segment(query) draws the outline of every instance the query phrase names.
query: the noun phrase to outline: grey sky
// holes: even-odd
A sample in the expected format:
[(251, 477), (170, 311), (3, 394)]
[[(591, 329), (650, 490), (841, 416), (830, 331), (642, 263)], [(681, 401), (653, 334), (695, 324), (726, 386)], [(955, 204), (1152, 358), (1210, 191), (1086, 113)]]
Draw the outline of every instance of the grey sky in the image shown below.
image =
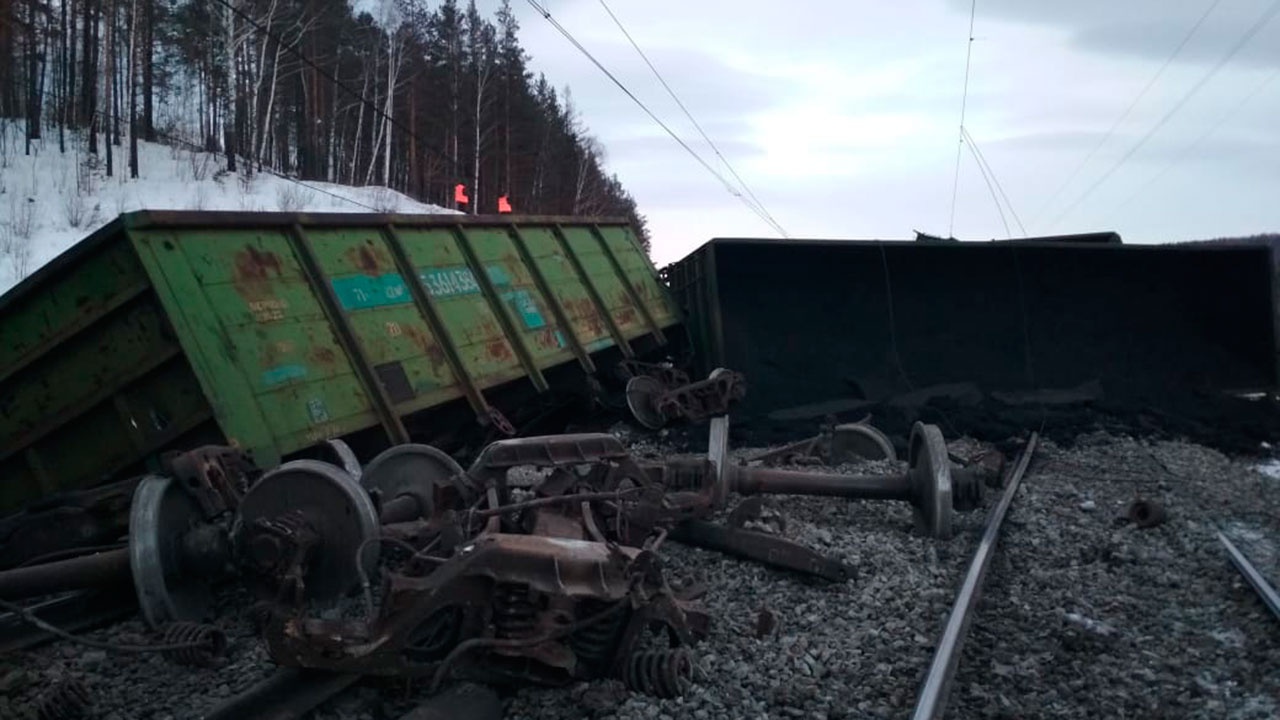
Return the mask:
[[(1130, 242), (1157, 242), (1280, 230), (1280, 131), (1280, 17), (1268, 23), (1240, 53), (1129, 160), (1055, 225), (1053, 221), (1127, 152), (1273, 4), (1275, 0), (1221, 0), (1197, 34), (1120, 128), (1047, 208), (1045, 204), (1113, 124), (1213, 0), (979, 0), (966, 124), (1031, 234), (1117, 229)], [(795, 237), (906, 238), (914, 228), (944, 235), (948, 229), (969, 12), (968, 0), (799, 0), (608, 0), (613, 9), (735, 167), (781, 224)], [(523, 0), (513, 0), (533, 66), (560, 87), (569, 86), (583, 121), (607, 149), (607, 164), (633, 193), (650, 222), (657, 262), (672, 262), (713, 236), (773, 236), (772, 232), (641, 112)], [(597, 0), (543, 0), (549, 11), (712, 165), (716, 159), (626, 42)], [(964, 240), (1006, 235), (987, 188), (968, 150), (962, 157), (954, 233)], [(1239, 103), (1263, 81), (1269, 81), (1243, 107)], [(1188, 152), (1188, 147), (1221, 121), (1217, 130)]]

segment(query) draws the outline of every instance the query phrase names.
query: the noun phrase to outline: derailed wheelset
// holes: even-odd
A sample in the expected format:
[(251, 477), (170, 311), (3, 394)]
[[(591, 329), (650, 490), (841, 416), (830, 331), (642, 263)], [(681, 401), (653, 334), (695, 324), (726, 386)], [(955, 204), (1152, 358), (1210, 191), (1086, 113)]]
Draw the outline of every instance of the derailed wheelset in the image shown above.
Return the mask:
[[(689, 648), (706, 635), (711, 619), (698, 601), (705, 589), (668, 579), (658, 551), (668, 538), (840, 582), (853, 577), (851, 567), (777, 535), (746, 527), (764, 508), (752, 495), (806, 494), (912, 502), (920, 530), (935, 537), (949, 536), (951, 511), (978, 505), (982, 484), (951, 466), (938, 428), (917, 423), (909, 442), (908, 469), (903, 475), (866, 476), (735, 466), (728, 462), (727, 417), (713, 417), (710, 451), (706, 457), (641, 463), (612, 435), (594, 433), (513, 439), (490, 444), (466, 470), (446, 454), (425, 445), (394, 446), (354, 473), (330, 463), (302, 459), (230, 484), (237, 492), (220, 494), (227, 509), (212, 518), (183, 483), (148, 478), (135, 496), (134, 555), (160, 569), (131, 573), (142, 602), (159, 617), (187, 618), (204, 612), (185, 600), (206, 600), (212, 580), (236, 576), (256, 589), (271, 609), (264, 628), (271, 656), (282, 665), (358, 674), (404, 675), (430, 678), (434, 686), (454, 676), (499, 683), (557, 684), (610, 675), (652, 692), (680, 692), (690, 663)], [(333, 621), (317, 611), (364, 588), (365, 616)], [(728, 527), (709, 522), (734, 493), (746, 495)]]

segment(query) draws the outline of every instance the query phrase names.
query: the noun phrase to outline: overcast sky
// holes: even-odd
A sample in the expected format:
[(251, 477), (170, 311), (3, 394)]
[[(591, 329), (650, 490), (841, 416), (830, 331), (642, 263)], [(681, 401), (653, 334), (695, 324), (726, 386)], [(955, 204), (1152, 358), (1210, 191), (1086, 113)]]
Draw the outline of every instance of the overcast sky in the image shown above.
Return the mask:
[[(1086, 165), (1080, 166), (1214, 0), (978, 0), (965, 124), (1030, 235), (1115, 229), (1129, 242), (1161, 242), (1280, 230), (1280, 18), (1268, 23), (1137, 150), (1133, 149), (1279, 0), (1221, 0), (1172, 65)], [(792, 237), (909, 239), (915, 229), (945, 236), (949, 229), (970, 6), (967, 0), (607, 0), (612, 9), (764, 205)], [(714, 236), (777, 236), (657, 126), (525, 1), (513, 0), (534, 72), (544, 72), (557, 87), (569, 86), (583, 122), (605, 147), (607, 168), (621, 178), (648, 219), (658, 264), (678, 259)], [(541, 0), (553, 16), (724, 176), (729, 176), (596, 0)], [(963, 149), (953, 232), (961, 239), (983, 240), (1008, 235), (968, 148)], [(1108, 171), (1111, 176), (1078, 201)]]

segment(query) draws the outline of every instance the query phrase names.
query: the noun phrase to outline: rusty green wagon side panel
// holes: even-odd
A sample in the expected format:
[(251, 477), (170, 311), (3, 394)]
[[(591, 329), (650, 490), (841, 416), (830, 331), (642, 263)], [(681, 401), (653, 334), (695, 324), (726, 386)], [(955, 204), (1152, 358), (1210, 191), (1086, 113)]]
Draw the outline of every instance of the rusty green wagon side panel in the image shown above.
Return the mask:
[(250, 450), (264, 465), (330, 438), (380, 427), (390, 442), (409, 439), (404, 418), (461, 398), (481, 420), (489, 418), (492, 389), (515, 380), (546, 392), (548, 370), (571, 363), (590, 374), (598, 370), (594, 354), (612, 347), (629, 357), (636, 342), (660, 346), (681, 318), (626, 222), (575, 218), (143, 212), (120, 217), (0, 298), (0, 513), (50, 493), (92, 485), (155, 460), (159, 452), (199, 441), (226, 441)]

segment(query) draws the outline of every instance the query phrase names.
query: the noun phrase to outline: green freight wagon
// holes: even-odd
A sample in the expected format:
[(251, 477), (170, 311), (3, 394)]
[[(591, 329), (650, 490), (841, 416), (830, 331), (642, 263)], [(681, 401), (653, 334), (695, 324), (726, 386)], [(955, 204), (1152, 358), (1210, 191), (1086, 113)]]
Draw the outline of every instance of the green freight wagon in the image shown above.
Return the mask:
[(679, 319), (676, 307), (626, 221), (576, 218), (177, 212), (140, 212), (122, 216), (85, 239), (0, 298), (0, 515), (41, 497), (94, 485), (147, 464), (167, 449), (188, 449), (196, 442), (224, 442), (249, 450), (263, 466), (332, 438), (372, 432), (386, 442), (407, 442), (412, 419), (441, 406), (462, 407), (482, 422), (502, 421), (492, 404), (493, 388), (523, 386), (544, 393), (569, 367), (579, 378), (596, 373), (604, 359), (627, 358), (662, 346)]

